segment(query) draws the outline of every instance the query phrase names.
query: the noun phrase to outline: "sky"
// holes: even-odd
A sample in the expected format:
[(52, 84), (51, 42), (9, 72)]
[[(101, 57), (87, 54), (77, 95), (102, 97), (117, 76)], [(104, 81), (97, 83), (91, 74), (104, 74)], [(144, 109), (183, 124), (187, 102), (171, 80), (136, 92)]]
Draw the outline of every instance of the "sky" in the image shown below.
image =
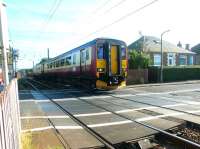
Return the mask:
[[(9, 37), (10, 43), (14, 48), (19, 50), (19, 59), (17, 65), (18, 69), (27, 68), (32, 68), (33, 60), (36, 65), (42, 58), (47, 57), (47, 48), (50, 48), (50, 57), (54, 57), (70, 50), (96, 38), (101, 37), (106, 37), (123, 40), (129, 45), (136, 40), (141, 37), (140, 31), (144, 35), (160, 37), (161, 33), (169, 29), (170, 31), (163, 36), (163, 39), (176, 45), (180, 40), (183, 45), (188, 44), (192, 46), (200, 43), (200, 23), (199, 19), (200, 9), (199, 10), (200, 0), (39, 0), (4, 0), (7, 6), (6, 10), (8, 18)], [(143, 7), (152, 2), (154, 2), (147, 7)], [(141, 8), (144, 8), (139, 11), (136, 11)]]

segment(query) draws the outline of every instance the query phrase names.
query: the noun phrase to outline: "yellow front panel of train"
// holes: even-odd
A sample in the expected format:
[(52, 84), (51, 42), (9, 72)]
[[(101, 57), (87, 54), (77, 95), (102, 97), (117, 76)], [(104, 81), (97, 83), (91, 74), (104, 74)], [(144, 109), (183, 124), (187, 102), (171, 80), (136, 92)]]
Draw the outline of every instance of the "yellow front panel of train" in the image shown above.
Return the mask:
[(122, 67), (123, 69), (127, 68), (127, 60), (122, 60)]
[(117, 46), (112, 46), (111, 49), (111, 71), (113, 75), (117, 74), (118, 70), (118, 60), (117, 62), (118, 58)]
[(105, 68), (106, 66), (106, 62), (103, 58), (102, 60), (97, 60), (96, 65), (97, 68)]

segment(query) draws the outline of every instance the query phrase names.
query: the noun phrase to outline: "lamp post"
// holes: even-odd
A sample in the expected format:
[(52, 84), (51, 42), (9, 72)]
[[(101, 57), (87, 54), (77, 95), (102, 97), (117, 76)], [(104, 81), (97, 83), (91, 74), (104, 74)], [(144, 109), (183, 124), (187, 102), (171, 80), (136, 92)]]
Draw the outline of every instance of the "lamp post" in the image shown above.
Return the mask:
[(162, 84), (163, 80), (163, 48), (162, 39), (164, 34), (170, 31), (169, 29), (161, 33), (161, 61), (160, 74), (160, 81)]

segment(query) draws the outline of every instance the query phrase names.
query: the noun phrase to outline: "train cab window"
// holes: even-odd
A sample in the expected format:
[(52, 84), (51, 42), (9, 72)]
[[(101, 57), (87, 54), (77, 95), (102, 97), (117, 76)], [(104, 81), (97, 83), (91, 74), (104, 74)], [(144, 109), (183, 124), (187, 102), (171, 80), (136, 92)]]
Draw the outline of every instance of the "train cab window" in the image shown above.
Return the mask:
[(126, 48), (122, 47), (121, 50), (121, 57), (122, 59), (126, 59)]
[(103, 46), (99, 46), (97, 50), (97, 59), (103, 59), (105, 57), (103, 56), (104, 54)]
[(76, 64), (76, 54), (74, 54), (73, 57), (73, 64)]

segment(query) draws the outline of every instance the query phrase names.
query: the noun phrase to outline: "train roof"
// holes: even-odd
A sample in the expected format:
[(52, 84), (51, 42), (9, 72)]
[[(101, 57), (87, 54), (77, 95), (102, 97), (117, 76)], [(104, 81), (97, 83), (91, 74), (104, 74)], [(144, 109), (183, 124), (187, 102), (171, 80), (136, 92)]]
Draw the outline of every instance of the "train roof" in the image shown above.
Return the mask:
[(126, 43), (124, 41), (115, 39), (107, 38), (103, 37), (101, 38), (97, 38), (84, 44), (80, 46), (70, 50), (57, 56), (53, 58), (51, 58), (47, 61), (46, 62), (54, 61), (54, 60), (63, 56), (69, 54), (78, 50), (81, 48), (88, 46), (92, 44), (96, 44), (96, 42), (101, 41), (102, 39), (102, 41), (106, 40), (111, 41), (120, 42), (121, 44), (125, 44), (126, 46)]

